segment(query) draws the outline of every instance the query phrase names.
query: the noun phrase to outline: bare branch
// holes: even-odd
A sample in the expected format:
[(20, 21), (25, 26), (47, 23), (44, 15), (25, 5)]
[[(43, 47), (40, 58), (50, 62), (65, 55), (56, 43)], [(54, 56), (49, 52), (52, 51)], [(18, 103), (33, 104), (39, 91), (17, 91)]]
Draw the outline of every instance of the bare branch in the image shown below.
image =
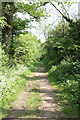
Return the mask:
[(54, 6), (52, 7), (56, 7), (55, 8), (63, 17), (64, 19), (65, 17), (66, 21), (68, 21), (70, 23), (74, 22), (73, 21), (73, 20), (64, 15), (55, 5), (54, 3), (53, 3), (49, 0), (50, 4)]
[(68, 17), (68, 19), (69, 17), (70, 19), (69, 14), (63, 4), (62, 2), (62, 5)]

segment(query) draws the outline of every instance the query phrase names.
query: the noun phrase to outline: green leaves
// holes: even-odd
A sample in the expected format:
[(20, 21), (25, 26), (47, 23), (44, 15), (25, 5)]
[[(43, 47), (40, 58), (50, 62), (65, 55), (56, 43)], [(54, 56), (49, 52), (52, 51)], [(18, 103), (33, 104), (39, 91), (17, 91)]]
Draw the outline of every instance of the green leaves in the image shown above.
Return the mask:
[(22, 12), (26, 14), (26, 11), (32, 18), (33, 16), (33, 20), (35, 18), (36, 19), (40, 19), (40, 17), (44, 16), (42, 9), (41, 11), (42, 7), (41, 9), (40, 5), (41, 7), (40, 2), (30, 2), (26, 4), (24, 3), (18, 3), (18, 9), (19, 7), (18, 12)]
[(5, 16), (1, 17), (0, 18), (1, 27), (4, 28), (6, 25), (6, 27), (10, 27), (6, 21), (5, 22), (6, 18), (4, 17)]
[(28, 34), (22, 34), (19, 36), (20, 37), (16, 39), (16, 43), (18, 44), (15, 45), (16, 49), (15, 52), (16, 50), (15, 55), (17, 60), (20, 60), (26, 62), (33, 60), (35, 60), (35, 59), (40, 57), (41, 44), (40, 41), (39, 42), (36, 36), (32, 36), (29, 32)]
[[(29, 27), (28, 25), (31, 21), (35, 19), (36, 21), (40, 21), (40, 18), (43, 17), (44, 17), (43, 7), (42, 9), (41, 6), (41, 5), (39, 1), (35, 2), (35, 1), (25, 3), (25, 2), (20, 1), (17, 1), (13, 2), (3, 2), (2, 5), (2, 15), (6, 17), (5, 18), (1, 18), (0, 22), (1, 22), (3, 29), (3, 34), (5, 34), (1, 37), (3, 37), (3, 42), (7, 43), (9, 45), (6, 45), (10, 48), (11, 43), (12, 45), (13, 36), (15, 35), (19, 35), (24, 29)], [(23, 15), (27, 13), (30, 17), (29, 21), (28, 19), (22, 20), (22, 17), (21, 19), (16, 16), (16, 15), (14, 14), (18, 12), (23, 14)], [(13, 28), (13, 32), (12, 34), (12, 30)]]
[(16, 14), (13, 18), (13, 23), (12, 21), (13, 25), (13, 35), (18, 36), (20, 36), (18, 35), (23, 32), (20, 32), (25, 29), (27, 26), (28, 28), (28, 25), (30, 21), (29, 19), (22, 20), (21, 18), (17, 18)]

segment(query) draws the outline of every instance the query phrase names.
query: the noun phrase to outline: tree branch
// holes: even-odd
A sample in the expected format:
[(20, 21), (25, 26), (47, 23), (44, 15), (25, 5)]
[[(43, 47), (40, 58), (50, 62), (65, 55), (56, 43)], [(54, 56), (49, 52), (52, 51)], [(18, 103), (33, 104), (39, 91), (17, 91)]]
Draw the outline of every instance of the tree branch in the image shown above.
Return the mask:
[(68, 13), (63, 4), (62, 2), (62, 5), (64, 9), (67, 14), (68, 18), (70, 18)]
[(70, 23), (74, 22), (73, 21), (73, 20), (64, 15), (55, 5), (54, 3), (53, 3), (49, 0), (49, 2), (54, 8), (55, 6), (55, 8), (63, 17), (64, 19), (65, 17), (66, 21), (68, 21)]

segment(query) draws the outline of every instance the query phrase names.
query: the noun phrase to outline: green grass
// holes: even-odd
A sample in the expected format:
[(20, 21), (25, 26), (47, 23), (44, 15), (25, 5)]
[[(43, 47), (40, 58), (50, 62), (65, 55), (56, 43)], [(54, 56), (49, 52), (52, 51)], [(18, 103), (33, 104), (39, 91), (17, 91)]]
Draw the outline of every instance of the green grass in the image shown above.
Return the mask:
[(38, 117), (41, 111), (40, 112), (39, 108), (41, 104), (42, 99), (41, 99), (39, 86), (38, 83), (38, 81), (34, 81), (39, 78), (35, 77), (37, 78), (33, 80), (30, 87), (30, 92), (28, 97), (26, 101), (26, 107), (27, 109), (24, 116), (18, 117), (21, 118), (25, 118), (25, 116), (34, 118)]
[[(3, 74), (3, 76), (5, 79), (4, 85), (0, 87), (2, 87), (2, 106), (1, 106), (3, 110), (3, 117), (5, 117), (8, 113), (9, 112), (8, 109), (11, 108), (12, 108), (12, 104), (17, 98), (19, 93), (23, 90), (24, 90), (24, 89), (26, 85), (30, 79), (29, 77), (32, 73), (31, 67), (30, 65), (30, 70), (29, 68), (28, 70), (29, 66), (27, 67), (26, 65), (22, 64), (17, 64), (17, 67), (13, 68), (9, 68), (5, 69), (4, 67), (4, 73), (7, 72), (5, 73), (7, 74)], [(40, 62), (35, 62), (37, 63), (33, 63), (34, 71), (36, 67), (37, 69), (37, 65), (39, 69), (40, 67)]]
[(27, 119), (31, 117), (32, 120), (35, 118), (37, 118), (41, 111), (38, 109), (34, 110), (28, 110), (24, 113), (26, 114), (20, 117), (17, 118), (21, 118), (19, 119), (24, 118), (25, 118), (25, 116), (29, 117)]
[[(26, 110), (26, 115), (33, 117), (38, 117), (38, 116), (40, 113), (39, 107), (41, 104), (42, 99), (41, 99), (39, 85), (37, 79), (39, 78), (35, 77), (34, 78), (32, 82), (32, 85), (30, 89), (30, 93), (26, 102), (27, 112)], [(36, 81), (35, 82), (35, 80), (36, 80)]]
[(74, 117), (76, 117), (74, 116), (78, 114), (75, 106), (73, 106), (69, 104), (65, 105), (64, 103), (62, 106), (62, 107), (64, 114), (63, 118), (64, 117), (69, 118)]
[[(7, 108), (11, 107), (11, 103), (16, 100), (18, 93), (23, 89), (24, 89), (25, 86), (29, 80), (29, 76), (31, 73), (31, 71), (27, 69), (26, 68), (26, 72), (24, 69), (24, 75), (23, 73), (20, 75), (21, 74), (17, 75), (17, 78), (15, 74), (13, 78), (16, 77), (14, 82), (13, 80), (11, 81), (13, 81), (11, 85), (11, 82), (9, 85), (9, 89), (8, 87), (7, 89), (5, 85), (6, 91), (5, 88), (2, 92), (3, 95), (2, 100), (2, 108)], [(25, 74), (25, 78), (24, 76)]]
[(26, 102), (26, 106), (28, 110), (26, 111), (26, 115), (30, 117), (38, 117), (41, 111), (40, 112), (39, 107), (40, 105), (42, 100), (40, 96), (40, 94), (37, 90), (37, 92), (32, 92), (32, 90)]
[[(8, 115), (9, 111), (8, 109), (12, 108), (12, 103), (17, 99), (18, 95), (21, 91), (22, 90), (26, 87), (25, 86), (29, 80), (30, 79), (29, 76), (32, 72), (26, 68), (26, 69), (23, 70), (23, 69), (22, 70), (18, 69), (14, 71), (15, 70), (12, 70), (12, 74), (14, 74), (11, 78), (9, 77), (5, 84), (4, 88), (2, 92), (2, 96), (3, 94), (2, 99), (2, 107), (1, 105), (2, 109), (2, 113), (0, 113), (4, 116), (2, 117), (6, 117)], [(8, 83), (6, 86), (6, 84), (10, 79), (11, 83)], [(23, 68), (23, 67), (24, 66), (20, 67), (21, 68)], [(6, 76), (5, 76), (6, 78), (8, 77)], [(9, 86), (8, 88), (6, 87)], [(17, 76), (16, 74), (17, 72)], [(11, 74), (10, 75), (11, 77)]]
[(40, 93), (40, 89), (36, 88), (34, 88), (29, 91), (31, 92), (36, 92)]
[(37, 109), (40, 105), (41, 101), (41, 97), (40, 97), (38, 92), (31, 92), (29, 97), (27, 101), (26, 102), (27, 107), (29, 110), (33, 110)]

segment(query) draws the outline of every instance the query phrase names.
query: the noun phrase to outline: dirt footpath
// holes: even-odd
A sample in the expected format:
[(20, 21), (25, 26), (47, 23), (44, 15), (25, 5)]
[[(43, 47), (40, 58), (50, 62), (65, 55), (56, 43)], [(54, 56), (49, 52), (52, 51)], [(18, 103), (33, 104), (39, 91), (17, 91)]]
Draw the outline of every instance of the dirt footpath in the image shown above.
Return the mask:
[[(10, 110), (9, 115), (8, 115), (6, 120), (20, 120), (22, 119), (18, 119), (21, 117), (23, 119), (21, 120), (25, 120), (25, 118), (29, 120), (29, 119), (31, 120), (35, 119), (33, 120), (60, 120), (61, 117), (62, 119), (63, 113), (61, 111), (61, 106), (57, 104), (57, 97), (55, 91), (56, 88), (53, 88), (50, 83), (49, 84), (47, 73), (46, 75), (45, 70), (43, 65), (42, 63), (42, 67), (39, 72), (35, 72), (31, 75), (29, 83), (27, 84), (25, 90), (21, 92), (18, 98), (13, 104), (11, 109)], [(38, 109), (40, 110), (40, 114), (39, 112), (38, 115), (35, 113), (34, 113), (36, 117), (35, 118), (32, 116), (27, 115), (26, 112), (28, 110), (26, 104), (26, 100), (27, 102), (28, 97), (30, 94), (30, 90), (33, 85), (32, 83), (36, 80), (33, 78), (37, 78), (37, 83), (39, 87), (40, 91), (40, 95), (42, 100), (41, 104)]]
[(61, 106), (57, 104), (57, 97), (55, 91), (56, 88), (53, 88), (49, 82), (47, 74), (46, 75), (44, 67), (42, 64), (42, 68), (41, 68), (39, 73), (38, 74), (39, 82), (38, 82), (40, 86), (40, 94), (42, 97), (42, 101), (41, 105), (39, 109), (42, 111), (40, 115), (40, 117), (45, 118), (51, 118), (49, 119), (53, 118), (55, 119), (56, 118), (62, 118), (63, 114), (61, 111)]

